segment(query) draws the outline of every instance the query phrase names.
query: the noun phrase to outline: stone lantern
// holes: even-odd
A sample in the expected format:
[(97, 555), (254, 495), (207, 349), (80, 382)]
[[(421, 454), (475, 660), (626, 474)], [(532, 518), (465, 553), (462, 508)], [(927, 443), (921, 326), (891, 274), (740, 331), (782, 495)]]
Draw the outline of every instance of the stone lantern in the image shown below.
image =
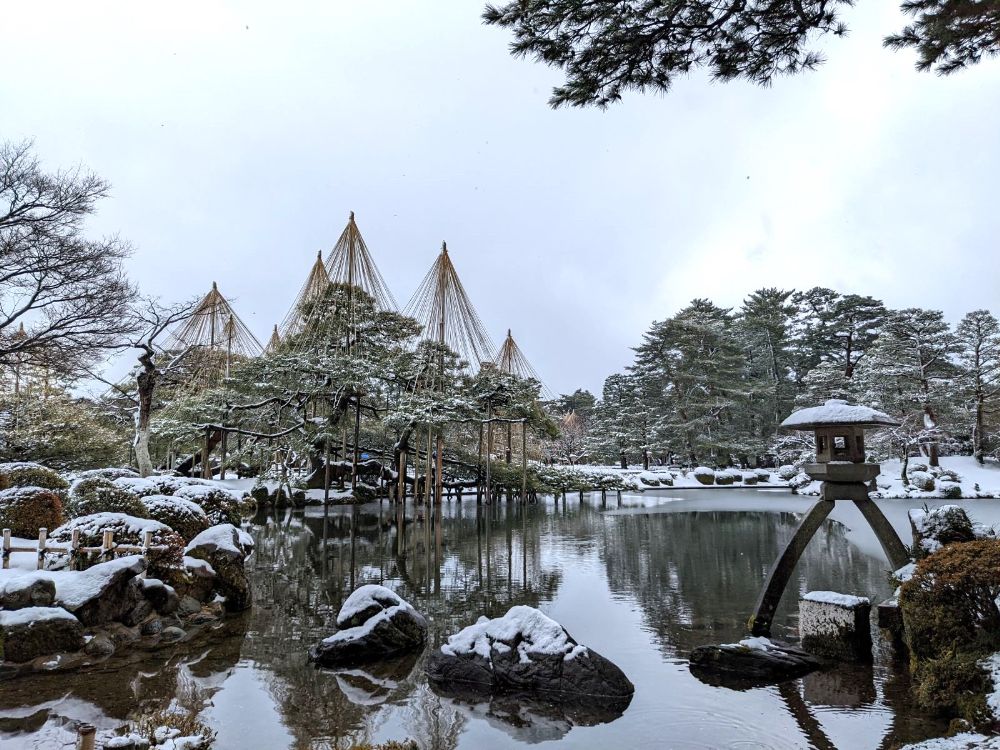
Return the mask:
[(782, 428), (814, 432), (817, 462), (804, 466), (805, 473), (815, 480), (822, 481), (820, 498), (803, 517), (798, 527), (772, 567), (748, 625), (753, 636), (770, 636), (771, 624), (780, 598), (805, 547), (832, 511), (836, 501), (850, 501), (859, 509), (878, 539), (883, 550), (895, 570), (910, 562), (910, 555), (892, 526), (868, 495), (868, 483), (880, 473), (879, 465), (865, 462), (864, 430), (899, 425), (890, 416), (869, 407), (849, 404), (845, 401), (834, 399), (822, 405), (796, 411), (781, 424)]
[(824, 500), (867, 500), (867, 483), (876, 477), (881, 469), (878, 464), (865, 463), (864, 430), (895, 426), (900, 423), (886, 414), (866, 406), (849, 404), (844, 400), (830, 399), (824, 405), (797, 410), (781, 423), (782, 428), (814, 432), (815, 440), (816, 462), (805, 466), (804, 471), (813, 479), (823, 482), (821, 495)]

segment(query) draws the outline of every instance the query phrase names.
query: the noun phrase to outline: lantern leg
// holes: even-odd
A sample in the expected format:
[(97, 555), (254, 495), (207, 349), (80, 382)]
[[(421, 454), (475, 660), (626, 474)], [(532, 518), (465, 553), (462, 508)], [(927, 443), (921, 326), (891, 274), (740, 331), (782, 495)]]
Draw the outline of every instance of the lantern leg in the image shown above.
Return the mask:
[(875, 503), (869, 498), (865, 497), (864, 499), (853, 499), (854, 503), (860, 511), (874, 532), (887, 558), (896, 570), (908, 564), (912, 561), (911, 555), (889, 521)]
[(794, 534), (771, 568), (753, 614), (747, 624), (753, 636), (769, 636), (774, 615), (779, 602), (794, 569), (804, 550), (823, 522), (832, 511), (836, 503), (829, 500), (819, 500), (804, 516)]

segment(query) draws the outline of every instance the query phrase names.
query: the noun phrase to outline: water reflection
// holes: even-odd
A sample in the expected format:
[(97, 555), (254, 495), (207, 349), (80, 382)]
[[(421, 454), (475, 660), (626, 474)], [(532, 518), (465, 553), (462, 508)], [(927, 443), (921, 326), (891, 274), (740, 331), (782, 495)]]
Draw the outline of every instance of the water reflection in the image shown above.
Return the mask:
[[(909, 708), (905, 679), (886, 656), (867, 668), (837, 670), (776, 687), (743, 691), (700, 684), (682, 662), (693, 646), (739, 639), (773, 557), (790, 536), (809, 502), (743, 494), (738, 504), (723, 511), (652, 496), (624, 497), (622, 505), (659, 507), (618, 511), (618, 498), (591, 497), (539, 504), (452, 502), (435, 509), (380, 505), (267, 515), (255, 519), (254, 609), (212, 643), (194, 651), (182, 648), (154, 660), (68, 677), (37, 677), (6, 684), (0, 692), (0, 737), (6, 747), (59, 747), (75, 720), (112, 728), (140, 713), (173, 704), (189, 707), (219, 729), (220, 747), (346, 748), (355, 743), (412, 737), (423, 748), (488, 748), (561, 739), (574, 748), (619, 746), (879, 748), (942, 730)], [(318, 670), (306, 661), (307, 646), (333, 631), (338, 607), (354, 587), (366, 583), (388, 584), (427, 616), (431, 648), (481, 615), (500, 616), (516, 603), (541, 607), (565, 625), (572, 635), (620, 665), (636, 685), (636, 696), (622, 718), (596, 717), (518, 701), (498, 700), (471, 706), (434, 694), (423, 677), (423, 654), (366, 669)], [(775, 636), (795, 636), (797, 592), (822, 588), (880, 597), (889, 594), (885, 561), (859, 551), (840, 523), (828, 522), (804, 553), (775, 621)]]

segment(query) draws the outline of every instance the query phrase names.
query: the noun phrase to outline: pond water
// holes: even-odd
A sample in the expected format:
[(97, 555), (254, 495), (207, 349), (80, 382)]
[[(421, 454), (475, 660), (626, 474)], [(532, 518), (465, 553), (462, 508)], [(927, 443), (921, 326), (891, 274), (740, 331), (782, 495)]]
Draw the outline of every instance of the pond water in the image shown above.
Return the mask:
[[(603, 507), (599, 495), (525, 505), (445, 502), (438, 521), (421, 508), (406, 507), (402, 534), (393, 505), (332, 508), (326, 522), (321, 508), (257, 518), (252, 528), (258, 546), (252, 561), (256, 604), (251, 612), (228, 621), (209, 642), (81, 673), (39, 676), (0, 683), (0, 744), (4, 749), (73, 747), (73, 722), (88, 721), (108, 730), (137, 715), (175, 704), (194, 711), (218, 731), (218, 749), (343, 748), (355, 743), (414, 738), (422, 748), (500, 748), (551, 741), (575, 748), (876, 748), (944, 733), (945, 726), (922, 717), (908, 702), (906, 673), (883, 651), (870, 667), (845, 667), (774, 687), (737, 690), (704, 684), (689, 672), (685, 657), (694, 646), (739, 640), (769, 566), (812, 500), (774, 491), (712, 489), (610, 496)], [(461, 705), (432, 693), (422, 675), (422, 656), (388, 665), (377, 672), (316, 670), (306, 660), (306, 647), (331, 632), (341, 601), (361, 583), (383, 583), (397, 590), (429, 618), (431, 648), (481, 615), (499, 616), (515, 603), (537, 606), (566, 627), (573, 637), (617, 663), (636, 685), (635, 695), (624, 715), (592, 727), (551, 707), (520, 704)], [(776, 638), (796, 638), (797, 593), (820, 588), (865, 595), (877, 601), (890, 594), (886, 561), (854, 506), (842, 502), (807, 548), (775, 620)], [(906, 501), (880, 501), (880, 505), (907, 542)], [(1000, 501), (967, 502), (977, 521), (1000, 522)]]

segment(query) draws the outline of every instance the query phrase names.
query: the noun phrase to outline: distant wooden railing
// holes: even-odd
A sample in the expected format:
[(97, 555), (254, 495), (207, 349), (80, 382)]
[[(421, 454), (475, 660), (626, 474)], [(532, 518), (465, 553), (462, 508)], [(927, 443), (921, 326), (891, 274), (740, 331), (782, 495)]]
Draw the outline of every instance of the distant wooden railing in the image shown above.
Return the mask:
[(114, 530), (107, 529), (102, 532), (102, 542), (100, 546), (92, 547), (81, 546), (79, 529), (72, 530), (70, 546), (50, 546), (48, 539), (48, 532), (46, 528), (40, 528), (36, 545), (17, 547), (12, 545), (12, 533), (10, 529), (3, 529), (2, 551), (2, 569), (9, 569), (11, 554), (28, 552), (37, 554), (36, 570), (44, 570), (45, 554), (69, 555), (71, 567), (80, 558), (97, 554), (101, 562), (111, 561), (121, 554), (141, 554), (145, 556), (151, 551), (162, 551), (168, 548), (163, 545), (153, 546), (152, 541), (153, 531), (148, 530), (143, 533), (142, 545), (115, 544), (114, 539)]

